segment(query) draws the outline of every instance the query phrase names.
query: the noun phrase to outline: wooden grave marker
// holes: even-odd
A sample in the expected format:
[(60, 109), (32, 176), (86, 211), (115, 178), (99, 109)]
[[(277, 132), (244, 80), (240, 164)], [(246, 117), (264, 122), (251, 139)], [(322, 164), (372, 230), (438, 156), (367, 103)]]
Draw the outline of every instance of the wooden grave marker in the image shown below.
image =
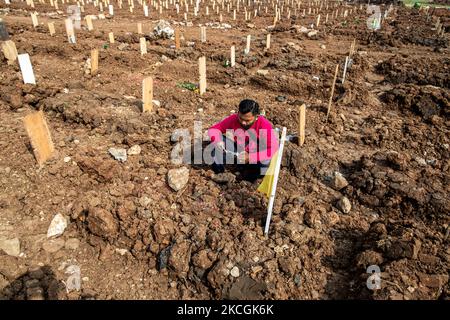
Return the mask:
[(153, 107), (153, 79), (152, 77), (148, 77), (144, 79), (143, 80), (143, 86), (142, 84), (143, 90), (142, 98), (143, 100), (143, 112), (151, 112)]
[(305, 124), (306, 114), (305, 116), (306, 110), (306, 106), (307, 105), (303, 104), (299, 107), (299, 135), (298, 140), (299, 146), (302, 146), (304, 144), (305, 138)]
[(250, 50), (251, 36), (252, 35), (248, 35), (246, 41), (246, 43), (245, 54), (249, 54)]
[(333, 81), (332, 86), (330, 97), (327, 109), (326, 122), (328, 121), (328, 117), (330, 112), (332, 101), (334, 93), (337, 76), (339, 68), (339, 64), (337, 64), (336, 67)]
[(98, 49), (92, 49), (91, 52), (91, 74), (94, 75), (98, 72), (98, 61), (99, 53)]
[(234, 67), (235, 65), (235, 46), (231, 46), (230, 55), (231, 63), (231, 67)]
[(35, 78), (34, 74), (29, 55), (27, 54), (21, 54), (19, 55), (18, 56), (19, 64), (22, 74), (24, 83), (27, 84), (36, 84)]
[(140, 47), (141, 55), (147, 54), (147, 46), (145, 37), (141, 37), (140, 40)]
[(84, 18), (86, 19), (87, 27), (89, 31), (92, 31), (93, 29), (92, 17), (89, 15), (88, 15)]
[(180, 31), (177, 27), (177, 29), (175, 29), (175, 49), (178, 50), (179, 50), (181, 46), (180, 45)]
[(204, 56), (199, 58), (199, 91), (200, 95), (204, 94), (206, 91), (206, 57)]
[(18, 54), (17, 49), (15, 44), (12, 40), (8, 40), (1, 43), (1, 45), (2, 51), (8, 62), (8, 66), (9, 65), (13, 64), (16, 60), (18, 56)]
[(30, 140), (34, 155), (39, 165), (41, 166), (50, 158), (51, 158), (54, 152), (54, 147), (48, 126), (43, 114), (43, 110), (41, 110), (28, 115), (23, 119), (25, 128)]

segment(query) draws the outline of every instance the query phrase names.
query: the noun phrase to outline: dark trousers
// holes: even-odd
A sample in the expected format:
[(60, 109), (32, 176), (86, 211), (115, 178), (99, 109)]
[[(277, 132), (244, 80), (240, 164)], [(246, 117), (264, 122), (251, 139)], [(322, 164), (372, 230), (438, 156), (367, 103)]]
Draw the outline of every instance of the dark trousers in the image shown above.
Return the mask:
[[(236, 156), (232, 154), (243, 150), (238, 150), (236, 142), (232, 141), (224, 136), (223, 135), (223, 140), (225, 143), (225, 151), (220, 150), (220, 151), (216, 147), (213, 151), (214, 161), (212, 168), (215, 173), (223, 173), (225, 170), (225, 165), (237, 163), (237, 169), (242, 175), (243, 179), (250, 181), (253, 181), (265, 175), (270, 163), (270, 160), (254, 163), (242, 164), (238, 163)], [(220, 153), (218, 155), (218, 150)]]

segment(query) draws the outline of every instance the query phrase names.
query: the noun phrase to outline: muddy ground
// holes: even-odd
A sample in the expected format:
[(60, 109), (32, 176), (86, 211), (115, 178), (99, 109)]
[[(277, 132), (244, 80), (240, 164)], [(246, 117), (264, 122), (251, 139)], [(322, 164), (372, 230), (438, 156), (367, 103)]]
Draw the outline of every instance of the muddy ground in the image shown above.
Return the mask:
[[(242, 11), (236, 22), (227, 14), (222, 22), (231, 24), (230, 30), (207, 27), (207, 43), (200, 43), (199, 23), (218, 22), (218, 15), (191, 17), (192, 27), (173, 23), (184, 21), (173, 8), (161, 16), (182, 31), (181, 49), (176, 51), (172, 39), (154, 39), (149, 36), (160, 16), (154, 11), (145, 19), (138, 4), (134, 13), (116, 8), (114, 17), (94, 21), (94, 31), (76, 30), (77, 44), (69, 44), (63, 27), (67, 5), (60, 4), (60, 14), (48, 4), (36, 4), (35, 10), (16, 0), (10, 5), (0, 4), (0, 13), (19, 53), (29, 53), (38, 84), (24, 86), (18, 63), (8, 65), (2, 55), (0, 78), (0, 245), (20, 243), (20, 250), (13, 254), (0, 250), (0, 299), (443, 299), (449, 299), (450, 125), (449, 57), (448, 34), (439, 37), (434, 27), (438, 18), (448, 31), (450, 14), (444, 9), (426, 11), (395, 6), (376, 33), (367, 30), (365, 7), (357, 6), (321, 8), (322, 20), (318, 34), (310, 37), (300, 29), (316, 22), (306, 3), (271, 29), (272, 47), (265, 51), (266, 28), (273, 23), (273, 9), (245, 23)], [(269, 237), (263, 235), (267, 202), (256, 190), (258, 184), (242, 180), (234, 171), (227, 181), (219, 180), (207, 166), (176, 165), (170, 161), (172, 132), (182, 127), (193, 131), (194, 120), (201, 121), (204, 129), (228, 115), (244, 97), (257, 100), (275, 127), (287, 126), (289, 134), (298, 134), (298, 107), (303, 101), (307, 105), (306, 140), (302, 147), (290, 141), (286, 144)], [(56, 149), (55, 157), (41, 167), (37, 166), (23, 122), (24, 116), (36, 110), (44, 110)], [(207, 60), (207, 92), (203, 95), (176, 86), (179, 82), (198, 83), (198, 57), (205, 55)], [(142, 78), (154, 77), (154, 99), (161, 103), (150, 113), (141, 113)], [(168, 184), (168, 170), (186, 166), (190, 172), (187, 184), (176, 193)], [(70, 221), (62, 236), (47, 240), (48, 225), (58, 212)], [(120, 163), (107, 152), (111, 147), (128, 149), (139, 144), (141, 152)], [(81, 290), (66, 290), (70, 266), (79, 266), (81, 274)], [(369, 290), (367, 267), (375, 265), (381, 269), (381, 289)], [(92, 48), (99, 48), (99, 73), (91, 76), (84, 68)], [(341, 65), (329, 120), (324, 122), (336, 63)], [(354, 39), (356, 48), (344, 85), (341, 81), (344, 60)], [(136, 23), (142, 21), (149, 53), (141, 57)], [(236, 67), (226, 67), (231, 45), (236, 45)], [(348, 17), (331, 18), (335, 10), (354, 10)], [(38, 11), (40, 26), (33, 28), (29, 12)], [(243, 54), (247, 34), (253, 35), (250, 54)], [(50, 37), (47, 27), (49, 20), (55, 23), (56, 35)], [(90, 3), (83, 14), (98, 14), (98, 10)], [(114, 31), (115, 44), (108, 44), (108, 33)], [(325, 13), (330, 13), (330, 20), (325, 24)], [(266, 75), (256, 72), (261, 69), (268, 70)]]

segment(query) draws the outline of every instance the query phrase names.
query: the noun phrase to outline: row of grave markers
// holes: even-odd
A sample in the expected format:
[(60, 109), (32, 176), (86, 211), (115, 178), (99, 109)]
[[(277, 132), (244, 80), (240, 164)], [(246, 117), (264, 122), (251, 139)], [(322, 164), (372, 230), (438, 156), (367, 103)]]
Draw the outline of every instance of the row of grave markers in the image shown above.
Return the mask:
[[(291, 15), (291, 8), (289, 2), (287, 6), (284, 5), (278, 6), (278, 0), (276, 3), (272, 0), (272, 8), (275, 14), (274, 23), (281, 20), (281, 16), (285, 9), (287, 18), (288, 20)], [(316, 25), (319, 26), (320, 16), (319, 12), (323, 12), (322, 8), (323, 2), (316, 2), (316, 8), (311, 10), (311, 2), (308, 11), (308, 15), (312, 14), (316, 16)], [(357, 11), (357, 6), (355, 10), (351, 9), (341, 10), (341, 16), (345, 18), (350, 14)], [(114, 16), (114, 7), (108, 0), (104, 0), (104, 4), (108, 6), (110, 16)], [(93, 3), (95, 7), (99, 6), (99, 11), (103, 13), (103, 7), (102, 2), (88, 0), (87, 3)], [(138, 1), (143, 7), (144, 16), (148, 17), (149, 9), (148, 5), (142, 1)], [(246, 5), (244, 8), (245, 21), (251, 20), (252, 12), (248, 11)], [(239, 4), (240, 4), (239, 0), (236, 3), (236, 9), (233, 10), (233, 20), (236, 20), (236, 12), (240, 12)], [(196, 1), (194, 8), (194, 16), (197, 16), (199, 11), (200, 1)], [(187, 1), (184, 1), (185, 7), (184, 17), (187, 22), (187, 15), (189, 12), (189, 6)], [(159, 13), (161, 16), (163, 6), (159, 5), (157, 1), (151, 1), (152, 6), (160, 8)], [(82, 6), (79, 1), (72, 1), (76, 2), (81, 12), (84, 12), (84, 0), (81, 0)], [(253, 10), (253, 17), (256, 17), (261, 11), (261, 5), (258, 5), (257, 9)], [(293, 8), (295, 16), (303, 1), (296, 1), (297, 6)], [(57, 10), (59, 9), (57, 0), (50, 0), (50, 4)], [(339, 16), (339, 8), (332, 11), (332, 18)], [(177, 14), (180, 14), (179, 3), (177, 3), (170, 1), (176, 8)], [(220, 22), (224, 21), (218, 5), (216, 12), (220, 18)], [(233, 1), (230, 1), (227, 5), (227, 12), (230, 13), (230, 9), (233, 5)], [(131, 12), (133, 12), (134, 2), (130, 0), (129, 3)], [(209, 7), (205, 6), (205, 14), (209, 16)], [(34, 7), (33, 0), (27, 0), (33, 9)], [(169, 7), (169, 1), (165, 1), (165, 6), (168, 10)], [(334, 8), (343, 5), (340, 3), (334, 3)], [(329, 13), (326, 13), (325, 21), (328, 22)], [(118, 1), (120, 8), (122, 8), (122, 0)], [(306, 9), (303, 9), (303, 16), (306, 16)], [(268, 8), (266, 5), (265, 9), (265, 13), (268, 14)], [(221, 1), (223, 8), (226, 1)], [(213, 0), (213, 9), (216, 1)], [(325, 9), (328, 11), (328, 2)], [(42, 4), (46, 1), (41, 0)], [(321, 3), (320, 9), (318, 3)], [(362, 9), (362, 5), (360, 5), (360, 10)], [(295, 4), (293, 0), (291, 4)]]
[[(46, 137), (51, 140), (46, 123), (41, 112), (31, 115), (24, 120), (27, 131), (29, 133), (38, 163), (42, 164), (49, 156), (53, 151), (52, 143), (45, 144), (45, 146), (39, 146), (43, 139), (37, 139), (35, 136)], [(2, 45), (3, 52), (9, 52), (4, 55), (10, 57), (16, 55), (18, 58), (20, 67), (22, 71), (24, 82), (35, 84), (35, 80), (30, 59), (28, 54), (17, 55), (17, 51), (13, 42), (9, 40), (4, 42)], [(153, 91), (153, 80), (151, 76), (143, 80), (142, 89), (143, 112), (147, 112), (152, 111)], [(199, 57), (199, 91), (202, 96), (206, 91), (206, 57)], [(299, 144), (303, 145), (305, 138), (305, 132), (306, 107), (304, 104), (299, 107)], [(98, 71), (98, 49), (91, 50), (91, 73), (94, 74)], [(330, 110), (339, 67), (337, 64), (336, 68), (327, 111), (327, 120)], [(346, 58), (342, 83), (344, 83), (347, 66), (348, 62), (354, 51), (355, 40), (350, 47), (349, 55)], [(69, 32), (74, 29), (68, 20), (65, 20), (66, 25), (66, 29), (69, 29), (68, 36), (70, 42), (74, 42), (74, 33)], [(245, 53), (248, 54), (250, 50), (251, 35), (247, 35)], [(146, 54), (146, 42), (145, 38), (141, 38), (141, 54)], [(235, 66), (235, 47), (231, 46), (231, 66)], [(206, 41), (206, 28), (201, 26), (201, 41)], [(177, 28), (175, 35), (176, 48), (179, 48), (179, 31)], [(270, 48), (270, 41), (271, 35), (267, 33), (266, 48)], [(54, 24), (49, 24), (50, 33), (54, 33)], [(110, 32), (109, 37), (111, 43), (114, 43), (114, 36)], [(138, 32), (142, 30), (142, 24), (138, 24)]]

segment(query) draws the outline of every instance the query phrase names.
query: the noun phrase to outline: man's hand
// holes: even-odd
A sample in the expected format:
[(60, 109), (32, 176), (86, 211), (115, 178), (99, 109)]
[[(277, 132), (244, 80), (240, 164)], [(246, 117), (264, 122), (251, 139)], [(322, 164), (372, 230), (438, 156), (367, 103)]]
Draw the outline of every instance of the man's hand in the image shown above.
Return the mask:
[(225, 145), (224, 141), (219, 141), (216, 145), (218, 149), (218, 150), (223, 152), (225, 149)]
[(239, 163), (243, 163), (241, 162), (248, 163), (249, 161), (249, 154), (247, 152), (243, 151), (244, 152), (239, 153), (238, 158)]

